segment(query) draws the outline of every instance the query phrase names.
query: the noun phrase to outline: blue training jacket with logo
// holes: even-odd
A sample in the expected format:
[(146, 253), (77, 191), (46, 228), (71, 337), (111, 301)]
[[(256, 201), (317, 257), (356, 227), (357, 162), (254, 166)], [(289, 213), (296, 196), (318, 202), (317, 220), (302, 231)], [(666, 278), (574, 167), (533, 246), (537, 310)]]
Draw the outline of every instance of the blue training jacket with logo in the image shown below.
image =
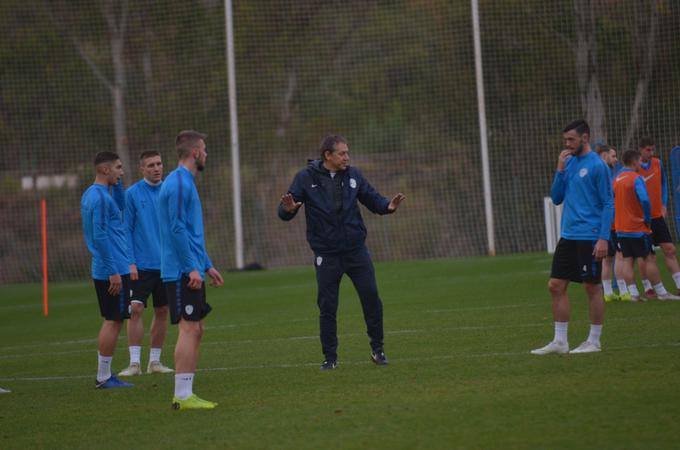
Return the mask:
[[(342, 177), (342, 210), (336, 213), (333, 194), (334, 181), (320, 160), (309, 161), (308, 166), (296, 174), (288, 191), (296, 201), (304, 203), (307, 230), (306, 237), (312, 250), (318, 254), (337, 254), (355, 249), (364, 245), (367, 232), (357, 202), (360, 202), (373, 213), (383, 215), (389, 213), (388, 208), (390, 201), (377, 192), (363, 176), (359, 169), (350, 167), (343, 171), (337, 172), (336, 176)], [(298, 212), (288, 213), (280, 203), (278, 210), (279, 217), (286, 221), (291, 220)]]

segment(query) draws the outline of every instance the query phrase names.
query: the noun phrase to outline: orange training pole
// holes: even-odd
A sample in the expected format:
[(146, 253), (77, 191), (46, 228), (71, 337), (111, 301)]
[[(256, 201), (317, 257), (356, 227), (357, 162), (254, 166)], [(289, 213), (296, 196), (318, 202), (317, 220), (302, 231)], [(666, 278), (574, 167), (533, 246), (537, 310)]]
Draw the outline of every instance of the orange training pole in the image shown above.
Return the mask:
[(47, 239), (46, 216), (46, 203), (45, 199), (41, 199), (41, 220), (42, 242), (42, 251), (43, 273), (43, 312), (44, 316), (48, 316), (48, 276), (47, 253)]

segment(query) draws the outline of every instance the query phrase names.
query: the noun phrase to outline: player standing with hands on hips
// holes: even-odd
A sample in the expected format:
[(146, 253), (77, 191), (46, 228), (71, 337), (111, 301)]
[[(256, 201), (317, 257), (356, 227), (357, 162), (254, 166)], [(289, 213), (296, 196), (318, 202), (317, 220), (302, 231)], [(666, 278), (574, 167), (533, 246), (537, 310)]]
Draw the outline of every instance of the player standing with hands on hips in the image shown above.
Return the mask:
[(174, 409), (213, 409), (217, 403), (204, 400), (193, 394), (193, 380), (198, 360), (200, 344), (204, 331), (204, 319), (212, 309), (206, 300), (205, 274), (211, 277), (213, 286), (222, 286), (223, 278), (214, 267), (206, 251), (203, 226), (202, 207), (195, 183), (195, 175), (204, 169), (207, 156), (205, 141), (206, 135), (193, 131), (181, 131), (176, 138), (176, 148), (179, 160), (178, 168), (171, 172), (162, 184), (159, 199), (159, 217), (161, 249), (161, 277), (166, 289), (172, 324), (179, 324), (179, 332), (175, 349), (175, 391), (172, 405)]
[[(561, 227), (561, 238), (554, 253), (550, 280), (548, 285), (552, 298), (552, 308), (555, 331), (554, 339), (546, 346), (531, 351), (535, 356), (553, 353), (588, 353), (601, 351), (600, 338), (604, 316), (603, 290), (601, 284), (601, 260), (607, 253), (614, 208), (611, 175), (608, 167), (590, 147), (590, 132), (588, 124), (582, 119), (569, 124), (563, 131), (565, 149), (560, 153), (551, 192), (552, 201), (557, 205), (564, 203)], [(568, 335), (568, 324), (570, 317), (570, 307), (567, 290), (570, 281), (582, 283), (588, 296), (591, 325), (587, 340), (569, 352)]]
[(320, 370), (331, 370), (337, 368), (337, 321), (338, 297), (340, 282), (345, 273), (350, 277), (359, 295), (372, 351), (371, 360), (380, 366), (388, 363), (383, 347), (383, 308), (378, 293), (374, 267), (365, 244), (366, 230), (357, 202), (361, 203), (374, 213), (383, 215), (395, 212), (405, 196), (399, 192), (390, 201), (378, 193), (368, 182), (357, 168), (349, 166), (349, 148), (345, 139), (338, 135), (329, 135), (322, 141), (319, 160), (310, 161), (306, 168), (297, 173), (287, 193), (281, 197), (277, 215), (287, 222), (295, 217), (300, 207), (304, 204), (307, 229), (307, 240), (315, 255), (315, 265), (318, 288), (317, 302), (320, 312), (320, 338), (325, 359)]

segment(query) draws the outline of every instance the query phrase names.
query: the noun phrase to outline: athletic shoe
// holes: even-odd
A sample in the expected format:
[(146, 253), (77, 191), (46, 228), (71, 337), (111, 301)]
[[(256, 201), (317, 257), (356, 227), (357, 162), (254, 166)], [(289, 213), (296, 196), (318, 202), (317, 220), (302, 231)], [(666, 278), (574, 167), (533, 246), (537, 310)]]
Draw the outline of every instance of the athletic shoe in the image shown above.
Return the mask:
[(129, 367), (121, 371), (118, 375), (121, 376), (129, 376), (142, 375), (142, 371), (139, 363), (131, 363)]
[(384, 351), (380, 350), (376, 351), (371, 353), (371, 360), (377, 365), (388, 365), (388, 361), (385, 355)]
[(191, 396), (183, 400), (173, 397), (172, 408), (176, 410), (193, 409), (213, 409), (219, 404), (211, 401), (204, 400), (200, 398), (193, 393)]
[(645, 297), (650, 300), (656, 299), (658, 297), (653, 289), (649, 289), (645, 291)]
[(320, 370), (324, 371), (328, 370), (332, 370), (336, 369), (337, 365), (338, 365), (336, 360), (325, 360), (320, 367)]
[(615, 293), (612, 294), (603, 296), (606, 303), (618, 301), (620, 299), (618, 295)]
[[(620, 301), (624, 302), (628, 302), (635, 301), (629, 291), (626, 293), (620, 296)], [(639, 296), (635, 296), (638, 300), (639, 302)]]
[(667, 301), (676, 301), (680, 300), (680, 296), (675, 295), (668, 293), (662, 295), (658, 295), (658, 299), (660, 300)]
[(149, 361), (149, 363), (147, 367), (147, 372), (148, 374), (155, 373), (171, 373), (175, 371), (171, 368), (165, 366), (159, 361)]
[(0, 394), (10, 393), (11, 391), (11, 390), (0, 388)]
[(127, 383), (119, 380), (114, 376), (112, 376), (106, 380), (102, 382), (96, 381), (95, 388), (99, 389), (122, 388), (133, 387), (133, 384)]
[(594, 343), (590, 341), (586, 340), (580, 345), (576, 348), (570, 351), (569, 353), (575, 353), (573, 354), (583, 353), (601, 352), (601, 347), (599, 343)]
[(541, 348), (532, 350), (530, 354), (539, 355), (544, 355), (554, 353), (560, 354), (564, 354), (569, 352), (569, 348), (568, 343), (564, 342), (553, 341)]

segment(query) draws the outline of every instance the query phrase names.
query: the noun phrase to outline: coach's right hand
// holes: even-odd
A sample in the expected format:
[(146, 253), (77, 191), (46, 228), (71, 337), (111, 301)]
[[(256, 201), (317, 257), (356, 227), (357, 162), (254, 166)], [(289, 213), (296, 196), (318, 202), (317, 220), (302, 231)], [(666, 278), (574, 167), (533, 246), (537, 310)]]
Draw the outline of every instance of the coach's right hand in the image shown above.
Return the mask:
[(195, 290), (199, 290), (201, 288), (203, 281), (198, 271), (199, 270), (193, 270), (193, 271), (189, 273), (189, 280), (187, 286), (191, 289)]
[(119, 274), (115, 274), (110, 276), (109, 277), (109, 284), (108, 293), (113, 296), (115, 296), (119, 294), (122, 287), (122, 279), (120, 275)]

